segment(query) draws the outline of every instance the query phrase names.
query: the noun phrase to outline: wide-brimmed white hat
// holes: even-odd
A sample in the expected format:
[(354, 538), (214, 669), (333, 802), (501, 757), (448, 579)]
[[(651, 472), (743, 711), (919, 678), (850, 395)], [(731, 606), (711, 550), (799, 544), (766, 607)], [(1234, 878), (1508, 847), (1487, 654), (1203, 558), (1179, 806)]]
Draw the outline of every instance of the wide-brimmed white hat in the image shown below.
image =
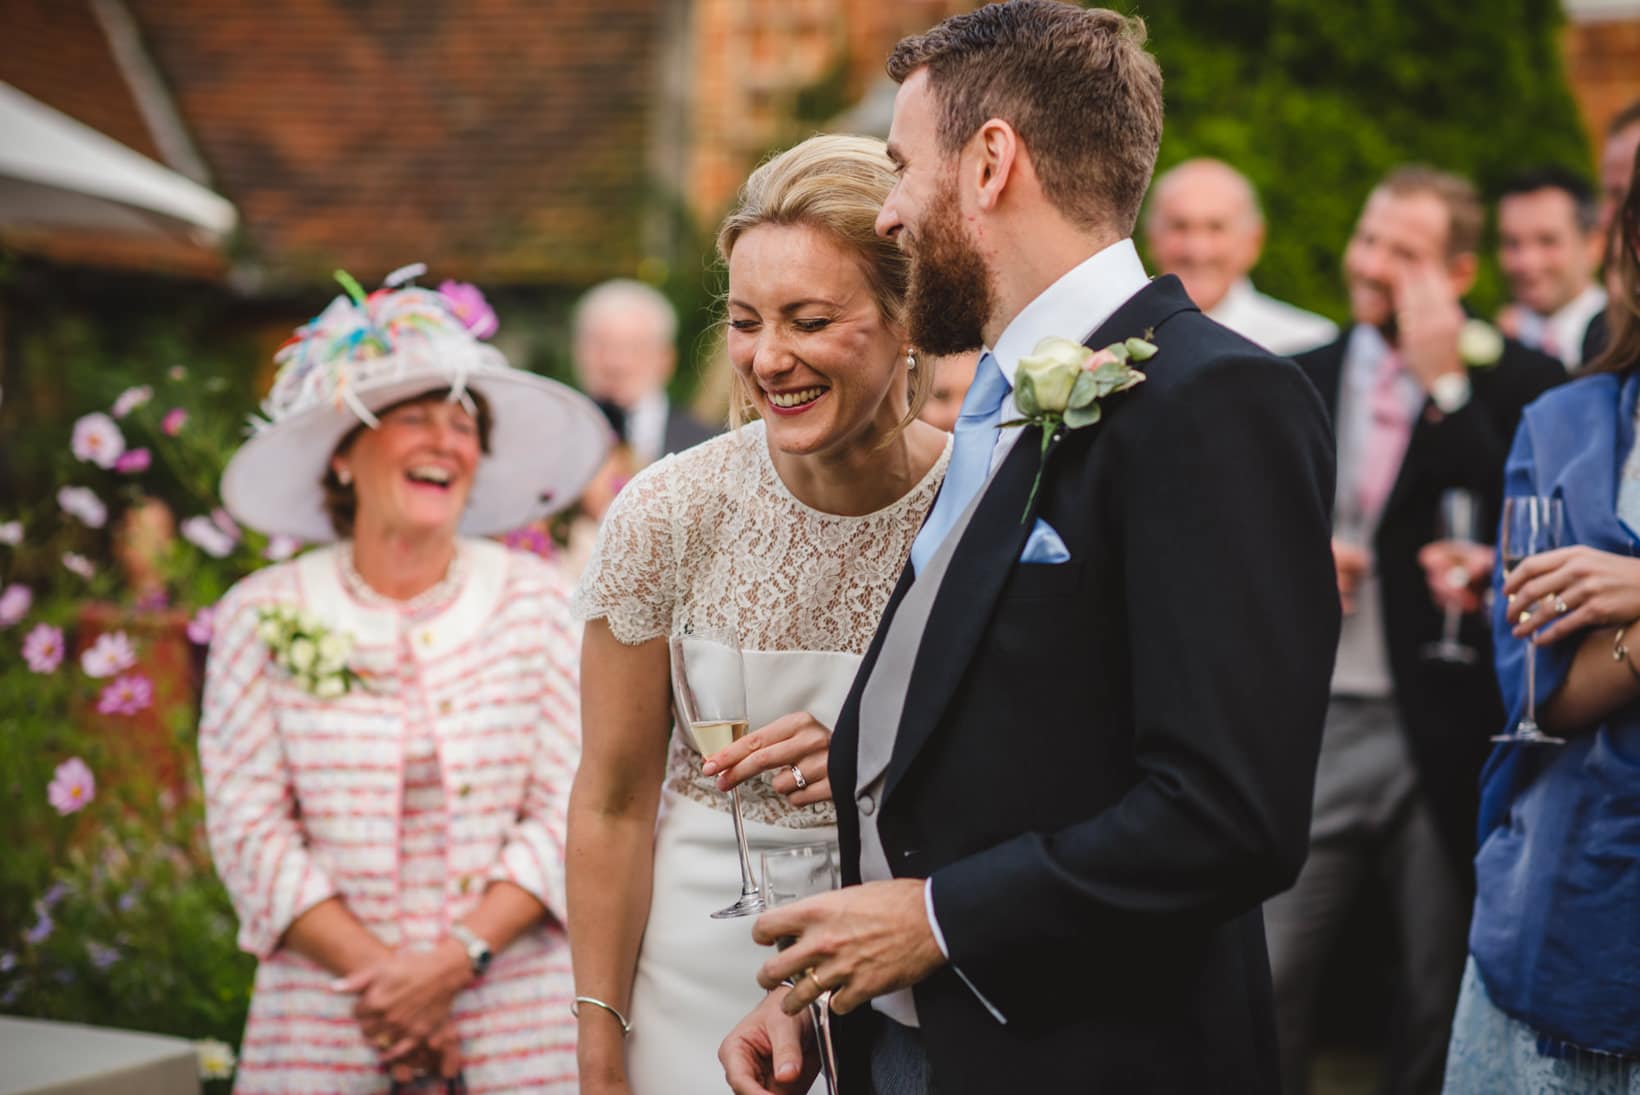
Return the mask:
[[(292, 336), (274, 358), (281, 365), (260, 417), (251, 419), (253, 434), (232, 457), (221, 480), (224, 505), (238, 521), (263, 532), (322, 542), (336, 537), (324, 506), (321, 482), (336, 446), (355, 426), (377, 424), (374, 412), (429, 390), (448, 389), (452, 401), (476, 391), (488, 402), (491, 420), (488, 454), (480, 461), (460, 528), (465, 534), (484, 535), (512, 530), (571, 504), (603, 463), (614, 439), (597, 405), (568, 386), (511, 366), (499, 351), (482, 340), (496, 331), (496, 318), (474, 286), (446, 282), (436, 290), (393, 284), (366, 296), (351, 278), (338, 274), (348, 291)], [(420, 265), (397, 272), (395, 278), (422, 272)]]

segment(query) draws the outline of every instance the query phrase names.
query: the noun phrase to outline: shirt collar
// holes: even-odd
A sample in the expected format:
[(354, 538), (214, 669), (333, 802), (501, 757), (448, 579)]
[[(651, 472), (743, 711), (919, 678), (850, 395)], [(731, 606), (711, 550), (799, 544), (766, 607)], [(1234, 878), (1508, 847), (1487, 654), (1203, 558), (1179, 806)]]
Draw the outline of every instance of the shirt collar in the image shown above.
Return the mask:
[(1226, 326), (1235, 327), (1227, 320), (1244, 312), (1254, 301), (1257, 293), (1249, 278), (1243, 277), (1232, 283), (1216, 306), (1207, 313), (1209, 317)]
[(1102, 249), (1074, 267), (1037, 296), (1006, 326), (992, 351), (1002, 373), (1011, 386), (1020, 359), (1031, 353), (1042, 339), (1054, 336), (1082, 341), (1108, 319), (1118, 307), (1147, 285), (1149, 280), (1132, 240), (1126, 237)]

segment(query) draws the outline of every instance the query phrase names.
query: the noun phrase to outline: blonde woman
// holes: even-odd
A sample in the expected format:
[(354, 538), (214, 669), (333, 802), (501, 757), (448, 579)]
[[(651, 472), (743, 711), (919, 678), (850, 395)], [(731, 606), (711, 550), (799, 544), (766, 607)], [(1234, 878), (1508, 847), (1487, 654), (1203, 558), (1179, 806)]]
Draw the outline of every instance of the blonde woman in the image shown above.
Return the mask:
[[(755, 417), (737, 430), (647, 468), (618, 496), (577, 595), (576, 611), (587, 621), (582, 657), (584, 754), (571, 797), (568, 886), (577, 993), (600, 1002), (580, 1005), (579, 1051), (582, 1092), (682, 1095), (724, 1090), (717, 1043), (761, 997), (754, 974), (766, 955), (752, 943), (750, 921), (709, 918), (739, 877), (726, 786), (741, 785), (752, 850), (835, 837), (826, 763), (830, 729), (947, 467), (949, 435), (914, 417), (931, 381), (907, 342), (902, 316), (908, 265), (896, 243), (875, 236), (873, 222), (895, 180), (882, 141), (821, 135), (772, 159), (751, 176), (717, 240), (728, 274), (726, 343), (743, 412)], [(672, 727), (666, 638), (686, 628), (735, 628), (746, 654), (753, 753), (728, 773), (710, 772)]]

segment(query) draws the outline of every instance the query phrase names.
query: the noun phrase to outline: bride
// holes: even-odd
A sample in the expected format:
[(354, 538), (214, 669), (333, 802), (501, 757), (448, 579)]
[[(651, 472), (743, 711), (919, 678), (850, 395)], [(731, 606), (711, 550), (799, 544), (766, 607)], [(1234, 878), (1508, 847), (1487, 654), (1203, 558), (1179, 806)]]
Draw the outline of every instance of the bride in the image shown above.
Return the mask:
[[(872, 224), (895, 179), (881, 141), (820, 135), (775, 157), (751, 175), (717, 239), (728, 270), (727, 342), (745, 426), (647, 468), (616, 498), (575, 600), (587, 624), (582, 655), (584, 753), (571, 796), (568, 841), (568, 906), (579, 1015), (579, 1066), (582, 1092), (688, 1093), (724, 1090), (717, 1043), (763, 997), (754, 977), (766, 954), (752, 942), (750, 920), (711, 920), (740, 877), (726, 787), (739, 779), (753, 850), (836, 838), (826, 768), (830, 730), (946, 469), (949, 435), (915, 418), (933, 378), (917, 365), (901, 319), (908, 263), (895, 242), (877, 237)], [(745, 655), (752, 734), (733, 753), (752, 755), (714, 779), (671, 722), (667, 638), (685, 628), (737, 630)]]

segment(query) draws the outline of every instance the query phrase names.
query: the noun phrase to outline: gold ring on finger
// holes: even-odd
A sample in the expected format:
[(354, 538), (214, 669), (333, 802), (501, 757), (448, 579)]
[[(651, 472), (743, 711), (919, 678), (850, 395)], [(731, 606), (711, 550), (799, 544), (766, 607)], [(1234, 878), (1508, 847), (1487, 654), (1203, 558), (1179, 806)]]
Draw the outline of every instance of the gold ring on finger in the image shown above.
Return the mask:
[(819, 979), (812, 968), (805, 971), (805, 975), (812, 981), (816, 988), (818, 994), (823, 994), (828, 991), (826, 987)]
[(393, 1043), (391, 1036), (385, 1033), (377, 1036), (375, 1042), (378, 1049), (385, 1050), (390, 1048)]

